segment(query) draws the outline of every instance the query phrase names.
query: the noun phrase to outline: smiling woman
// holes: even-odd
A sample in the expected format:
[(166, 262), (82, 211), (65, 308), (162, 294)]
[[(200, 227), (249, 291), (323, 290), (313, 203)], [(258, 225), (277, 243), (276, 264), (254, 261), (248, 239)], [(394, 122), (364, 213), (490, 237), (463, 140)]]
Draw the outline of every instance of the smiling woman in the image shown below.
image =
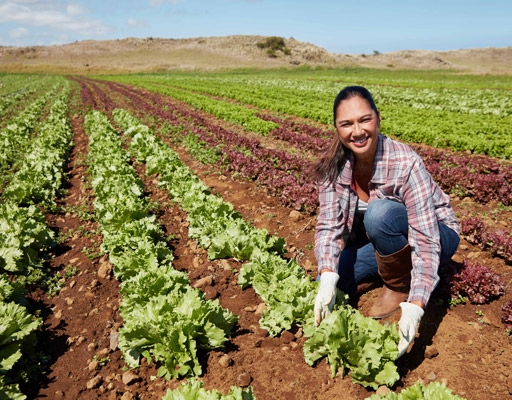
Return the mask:
[(380, 114), (369, 91), (362, 86), (349, 86), (340, 91), (334, 102), (333, 110), (336, 132), (333, 143), (317, 166), (320, 208), (315, 235), (315, 253), (318, 263), (320, 286), (315, 302), (315, 321), (318, 326), (334, 306), (337, 287), (350, 296), (355, 297), (381, 281), (384, 285), (368, 316), (378, 319), (388, 317), (401, 307), (399, 356), (403, 355), (414, 339), (421, 319), (432, 292), (439, 282), (438, 267), (450, 260), (459, 245), (459, 227), (450, 204), (450, 199), (433, 180), (419, 156), (408, 146), (390, 139), (380, 133)]

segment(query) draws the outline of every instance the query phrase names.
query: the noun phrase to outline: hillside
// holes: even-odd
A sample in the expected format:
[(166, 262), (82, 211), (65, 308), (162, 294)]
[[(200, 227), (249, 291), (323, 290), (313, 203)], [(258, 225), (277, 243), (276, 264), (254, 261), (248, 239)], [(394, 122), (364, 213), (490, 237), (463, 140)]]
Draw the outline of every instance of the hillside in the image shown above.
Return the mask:
[(264, 43), (269, 37), (236, 35), (221, 37), (203, 37), (186, 39), (132, 38), (100, 41), (88, 40), (63, 45), (19, 47), (0, 47), (0, 72), (50, 72), (83, 74), (102, 73), (154, 72), (177, 69), (184, 70), (207, 70), (254, 67), (259, 68), (294, 67), (303, 65), (332, 67), (339, 66), (358, 66), (400, 69), (452, 69), (468, 73), (487, 74), (512, 74), (512, 47), (471, 49), (441, 52), (407, 50), (387, 53), (363, 54), (343, 54), (331, 53), (310, 43), (300, 42), (292, 38), (284, 39), (285, 51), (277, 50), (268, 55), (269, 48), (262, 48), (258, 44)]

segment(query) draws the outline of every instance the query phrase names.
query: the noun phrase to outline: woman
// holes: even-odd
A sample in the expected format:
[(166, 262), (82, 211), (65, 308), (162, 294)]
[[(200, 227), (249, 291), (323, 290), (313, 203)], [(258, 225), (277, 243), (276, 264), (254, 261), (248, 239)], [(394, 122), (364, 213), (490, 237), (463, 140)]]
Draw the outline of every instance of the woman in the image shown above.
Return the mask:
[(390, 139), (380, 133), (381, 116), (369, 91), (361, 86), (344, 87), (335, 99), (333, 110), (336, 133), (333, 143), (317, 166), (320, 207), (315, 236), (315, 255), (317, 259), (320, 284), (314, 307), (316, 326), (331, 311), (335, 300), (336, 286), (351, 296), (359, 294), (375, 282), (382, 280), (383, 289), (370, 311), (370, 317), (384, 318), (401, 308), (399, 356), (403, 355), (414, 339), (421, 319), (432, 292), (439, 282), (438, 267), (450, 259), (458, 247), (460, 230), (450, 203), (450, 199), (432, 179), (419, 156), (409, 146)]

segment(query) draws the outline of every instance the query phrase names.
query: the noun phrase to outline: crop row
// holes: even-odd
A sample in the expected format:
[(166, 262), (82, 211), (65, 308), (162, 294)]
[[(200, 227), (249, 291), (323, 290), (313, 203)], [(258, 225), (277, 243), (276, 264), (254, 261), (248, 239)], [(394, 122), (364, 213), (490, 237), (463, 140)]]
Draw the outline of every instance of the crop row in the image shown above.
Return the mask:
[[(292, 154), (286, 151), (269, 148), (262, 145), (259, 140), (246, 137), (209, 121), (177, 104), (168, 105), (173, 108), (169, 110), (163, 109), (161, 97), (147, 95), (143, 97), (127, 89), (110, 84), (111, 88), (122, 93), (129, 98), (136, 109), (153, 117), (159, 117), (164, 126), (161, 131), (172, 135), (172, 140), (181, 141), (192, 134), (194, 138), (184, 142), (189, 145), (199, 143), (194, 154), (200, 157), (202, 162), (207, 163), (216, 162), (226, 169), (243, 177), (254, 181), (266, 190), (268, 194), (281, 199), (283, 204), (298, 209), (305, 209), (311, 212), (316, 208), (317, 200), (316, 188), (308, 172), (311, 166), (311, 160)], [(199, 155), (204, 153), (204, 148), (208, 149), (207, 157)]]
[(5, 183), (6, 178), (19, 168), (19, 162), (23, 157), (33, 138), (37, 124), (38, 124), (44, 108), (48, 102), (59, 90), (61, 84), (57, 84), (48, 92), (41, 96), (27, 107), (11, 121), (7, 126), (0, 130), (0, 164), (1, 188)]
[(0, 206), (0, 279), (2, 289), (0, 295), (0, 363), (1, 367), (0, 384), (0, 392), (7, 398), (23, 399), (27, 398), (20, 392), (19, 383), (28, 377), (39, 363), (35, 353), (36, 337), (35, 332), (41, 324), (41, 320), (27, 311), (24, 296), (27, 284), (41, 284), (44, 280), (43, 261), (44, 253), (54, 245), (54, 232), (47, 226), (42, 208), (53, 205), (57, 191), (61, 184), (63, 167), (71, 142), (71, 131), (66, 116), (66, 99), (68, 92), (64, 91), (59, 99), (54, 102), (49, 115), (42, 125), (38, 137), (30, 143), (30, 151), (23, 157), (20, 168), (5, 189)]
[(10, 74), (4, 75), (0, 74), (0, 130), (6, 126), (22, 112), (26, 107), (37, 99), (58, 87), (65, 85), (66, 80), (63, 76), (50, 75), (42, 76), (38, 75)]

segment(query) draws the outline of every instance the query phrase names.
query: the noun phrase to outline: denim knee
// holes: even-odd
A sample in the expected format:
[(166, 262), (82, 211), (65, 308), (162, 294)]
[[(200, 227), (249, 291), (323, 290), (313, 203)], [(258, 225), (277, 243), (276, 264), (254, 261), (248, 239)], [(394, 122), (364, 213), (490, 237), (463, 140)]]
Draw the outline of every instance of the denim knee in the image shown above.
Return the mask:
[(405, 207), (403, 204), (390, 200), (379, 199), (374, 201), (369, 204), (364, 217), (364, 223), (367, 233), (370, 238), (385, 234), (399, 233), (403, 235), (407, 235), (408, 227), (407, 212)]
[(391, 254), (403, 248), (408, 242), (408, 225), (407, 210), (403, 204), (390, 200), (376, 200), (370, 203), (364, 217), (364, 224), (368, 237), (378, 252), (383, 255)]

